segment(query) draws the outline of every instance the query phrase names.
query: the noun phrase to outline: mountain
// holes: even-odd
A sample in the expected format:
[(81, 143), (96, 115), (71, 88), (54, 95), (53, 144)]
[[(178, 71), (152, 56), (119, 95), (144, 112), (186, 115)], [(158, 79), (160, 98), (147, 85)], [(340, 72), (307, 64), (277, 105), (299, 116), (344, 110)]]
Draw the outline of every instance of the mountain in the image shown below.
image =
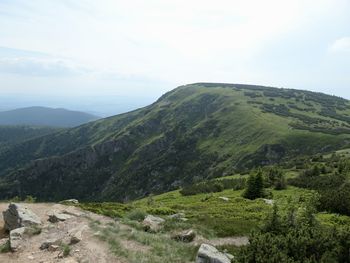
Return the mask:
[(99, 117), (83, 112), (73, 111), (58, 108), (58, 109), (49, 108), (45, 107), (29, 107), (27, 108), (22, 108), (8, 111), (0, 112), (0, 125), (27, 125), (40, 126), (63, 127), (74, 127), (98, 119)]
[(206, 179), (228, 175), (248, 169), (252, 167), (276, 163), (291, 157), (331, 151), (349, 146), (350, 142), (350, 102), (342, 98), (314, 92), (249, 85), (210, 83), (197, 83), (179, 87), (163, 96), (151, 105), (131, 112), (100, 120), (31, 140), (15, 146), (0, 154), (0, 198), (31, 195), (41, 200), (59, 200), (73, 197), (85, 200), (129, 200), (178, 188), (182, 185)]

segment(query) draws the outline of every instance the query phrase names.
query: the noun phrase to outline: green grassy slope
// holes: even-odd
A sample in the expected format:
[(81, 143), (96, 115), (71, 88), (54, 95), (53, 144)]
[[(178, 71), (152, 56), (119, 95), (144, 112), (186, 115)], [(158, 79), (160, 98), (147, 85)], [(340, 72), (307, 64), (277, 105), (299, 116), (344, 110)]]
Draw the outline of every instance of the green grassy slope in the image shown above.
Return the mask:
[(14, 145), (24, 143), (25, 141), (46, 135), (56, 132), (60, 131), (59, 130), (58, 128), (47, 127), (27, 126), (0, 126), (0, 152), (6, 151), (9, 147), (13, 147)]
[[(233, 174), (235, 171), (276, 162), (294, 155), (308, 154), (342, 148), (349, 144), (350, 132), (350, 103), (340, 98), (311, 92), (242, 85), (199, 83), (180, 87), (164, 95), (152, 105), (132, 112), (101, 120), (28, 142), (13, 148), (4, 154), (0, 154), (0, 173), (2, 177), (0, 185), (2, 198), (30, 194), (44, 200), (55, 200), (72, 197), (88, 200), (126, 200), (175, 189), (182, 185), (207, 178)], [(14, 167), (23, 169), (10, 172)]]

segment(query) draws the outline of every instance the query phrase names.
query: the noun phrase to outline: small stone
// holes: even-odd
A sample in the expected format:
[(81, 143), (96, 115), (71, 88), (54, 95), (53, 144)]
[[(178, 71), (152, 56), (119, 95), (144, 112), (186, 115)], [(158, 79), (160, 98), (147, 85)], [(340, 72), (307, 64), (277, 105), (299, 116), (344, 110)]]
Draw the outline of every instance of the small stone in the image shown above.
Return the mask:
[(57, 245), (50, 245), (48, 249), (48, 251), (53, 252), (57, 251), (59, 248), (59, 246)]
[(32, 256), (31, 256), (26, 257), (30, 260), (33, 260), (36, 259)]
[(196, 236), (195, 232), (192, 230), (188, 230), (181, 232), (172, 236), (173, 241), (174, 240), (188, 243), (193, 241)]
[(50, 247), (50, 246), (54, 245), (58, 245), (60, 243), (60, 239), (49, 239), (51, 240), (47, 240), (42, 243), (40, 247), (41, 250), (49, 249)]
[(54, 212), (49, 213), (49, 217), (48, 221), (52, 223), (62, 222), (67, 220), (71, 218), (73, 216), (71, 216), (67, 214), (61, 213), (56, 211), (52, 211)]
[(222, 201), (228, 202), (229, 200), (229, 198), (225, 197), (219, 197), (219, 199), (224, 200)]
[(273, 205), (274, 204), (274, 200), (270, 199), (263, 199), (264, 202), (269, 205)]

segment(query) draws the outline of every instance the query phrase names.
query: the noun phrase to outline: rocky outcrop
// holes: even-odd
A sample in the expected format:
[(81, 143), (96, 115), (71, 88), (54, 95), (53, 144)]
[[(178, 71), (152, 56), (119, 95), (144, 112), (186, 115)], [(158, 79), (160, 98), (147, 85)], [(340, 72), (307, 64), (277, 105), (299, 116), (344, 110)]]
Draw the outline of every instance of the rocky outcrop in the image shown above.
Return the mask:
[(143, 226), (145, 231), (150, 232), (157, 232), (161, 229), (162, 225), (162, 224), (166, 221), (162, 218), (151, 215), (147, 215), (143, 222), (142, 223)]
[(202, 244), (199, 249), (196, 260), (196, 263), (231, 263), (232, 258), (230, 259), (228, 255), (219, 251), (214, 247), (210, 245), (206, 244)]
[(3, 212), (3, 216), (5, 224), (5, 229), (9, 231), (19, 228), (32, 226), (36, 226), (41, 224), (41, 220), (40, 219), (37, 215), (27, 208), (21, 205), (17, 204), (10, 204), (7, 210)]

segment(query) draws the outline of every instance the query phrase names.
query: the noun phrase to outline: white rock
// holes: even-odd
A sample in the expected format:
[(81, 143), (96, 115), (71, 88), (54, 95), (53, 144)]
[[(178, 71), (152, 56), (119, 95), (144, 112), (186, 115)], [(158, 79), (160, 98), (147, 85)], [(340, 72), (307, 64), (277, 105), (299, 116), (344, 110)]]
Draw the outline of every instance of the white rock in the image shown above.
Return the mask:
[(231, 261), (224, 253), (220, 252), (214, 247), (210, 245), (206, 244), (202, 244), (199, 249), (196, 260), (196, 263), (231, 263)]
[(270, 199), (263, 199), (264, 202), (269, 205), (273, 205), (274, 204), (274, 200)]
[(226, 202), (229, 201), (229, 198), (225, 197), (220, 197), (218, 198)]

